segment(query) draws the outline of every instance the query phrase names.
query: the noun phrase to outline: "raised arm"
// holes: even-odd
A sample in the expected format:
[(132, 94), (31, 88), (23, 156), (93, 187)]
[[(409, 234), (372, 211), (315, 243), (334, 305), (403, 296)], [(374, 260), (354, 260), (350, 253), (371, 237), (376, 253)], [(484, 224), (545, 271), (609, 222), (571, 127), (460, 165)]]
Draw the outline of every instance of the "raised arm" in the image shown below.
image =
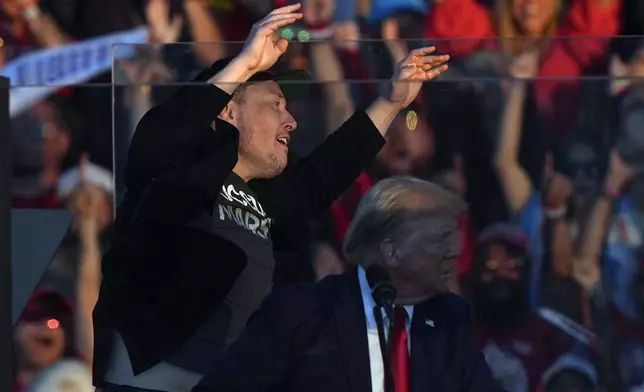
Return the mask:
[(612, 213), (613, 203), (629, 180), (631, 175), (631, 170), (622, 160), (617, 152), (613, 151), (611, 155), (610, 169), (605, 180), (604, 190), (595, 203), (591, 216), (585, 227), (581, 246), (574, 264), (573, 276), (586, 292), (590, 293), (598, 281), (600, 274), (600, 264), (601, 254)]
[[(391, 87), (365, 110), (358, 111), (321, 145), (314, 150), (309, 156), (280, 176), (272, 180), (261, 180), (250, 183), (253, 188), (262, 198), (264, 206), (275, 219), (288, 219), (294, 216), (301, 218), (312, 218), (327, 210), (332, 204), (373, 160), (384, 144), (386, 134), (394, 118), (415, 99), (424, 81), (432, 80), (447, 69), (446, 63), (450, 56), (433, 56), (434, 48), (422, 48), (411, 52), (401, 64), (392, 79)], [(284, 195), (278, 199), (269, 195)]]
[(532, 191), (530, 180), (526, 172), (519, 163), (519, 149), (522, 135), (523, 121), (523, 114), (527, 85), (526, 79), (532, 77), (536, 72), (538, 62), (536, 53), (527, 53), (516, 59), (512, 67), (512, 73), (515, 78), (506, 97), (506, 101), (502, 119), (500, 134), (498, 145), (494, 160), (494, 165), (509, 207), (513, 213), (521, 211), (528, 201)]
[(242, 52), (217, 73), (211, 69), (204, 70), (191, 85), (182, 87), (164, 104), (151, 109), (139, 123), (130, 148), (126, 178), (127, 186), (137, 188), (142, 192), (137, 208), (137, 218), (144, 221), (160, 221), (176, 224), (183, 224), (201, 210), (211, 211), (218, 191), (236, 164), (238, 158), (239, 132), (231, 124), (218, 118), (237, 87), (258, 72), (270, 68), (285, 50), (288, 43), (283, 40), (274, 42), (272, 36), (279, 28), (292, 23), (302, 16), (295, 12), (300, 5), (279, 8), (253, 26), (247, 42)]
[(225, 39), (223, 34), (211, 12), (210, 3), (199, 1), (183, 1), (183, 8), (188, 21), (191, 35), (196, 44), (193, 46), (197, 56), (203, 63), (207, 64), (215, 61), (221, 58), (225, 57), (228, 49), (224, 43)]
[[(57, 47), (69, 43), (70, 39), (63, 31), (51, 15), (43, 12), (37, 2), (34, 2), (22, 9), (22, 14), (24, 19), (27, 24), (30, 31), (42, 47), (47, 48)], [(26, 4), (30, 2), (22, 2)]]

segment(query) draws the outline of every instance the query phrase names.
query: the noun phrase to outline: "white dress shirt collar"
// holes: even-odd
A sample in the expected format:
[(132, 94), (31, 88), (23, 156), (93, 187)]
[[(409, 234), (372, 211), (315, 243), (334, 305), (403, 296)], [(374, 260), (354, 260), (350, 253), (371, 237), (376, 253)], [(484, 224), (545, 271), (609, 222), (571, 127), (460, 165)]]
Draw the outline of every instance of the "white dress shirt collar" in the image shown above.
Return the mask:
[[(368, 329), (376, 329), (377, 328), (373, 313), (373, 309), (376, 304), (372, 296), (370, 288), (366, 277), (366, 273), (363, 267), (359, 265), (358, 270), (358, 276), (364, 308), (367, 326)], [(414, 307), (413, 305), (403, 306), (407, 312), (408, 318), (408, 324), (410, 324), (413, 316)], [(383, 320), (388, 323), (386, 316), (383, 311)], [(387, 328), (385, 328), (386, 332)]]
[[(358, 275), (364, 309), (370, 364), (370, 369), (372, 392), (384, 392), (384, 370), (379, 338), (376, 324), (373, 312), (373, 308), (375, 305), (367, 279), (365, 270), (360, 266), (358, 269)], [(412, 306), (405, 306), (408, 316), (406, 328), (408, 335), (408, 350), (411, 350), (411, 339), (413, 338), (410, 334), (410, 330), (414, 307)], [(383, 310), (383, 321), (385, 332), (385, 339), (388, 339), (389, 325), (389, 321)]]

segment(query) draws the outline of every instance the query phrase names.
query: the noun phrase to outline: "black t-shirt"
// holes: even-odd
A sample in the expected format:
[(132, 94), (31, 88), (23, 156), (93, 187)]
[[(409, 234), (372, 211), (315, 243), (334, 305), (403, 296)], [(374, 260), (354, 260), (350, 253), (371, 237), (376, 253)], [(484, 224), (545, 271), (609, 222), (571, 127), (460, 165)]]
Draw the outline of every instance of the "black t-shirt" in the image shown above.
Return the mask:
[(236, 339), (251, 315), (260, 306), (261, 302), (271, 290), (273, 274), (275, 264), (270, 233), (271, 221), (257, 198), (244, 181), (232, 172), (225, 182), (217, 199), (212, 215), (204, 214), (190, 224), (194, 226), (231, 241), (247, 253), (247, 265), (228, 294), (222, 305), (209, 320), (168, 362), (188, 370), (204, 374), (208, 372), (208, 367), (223, 350)]

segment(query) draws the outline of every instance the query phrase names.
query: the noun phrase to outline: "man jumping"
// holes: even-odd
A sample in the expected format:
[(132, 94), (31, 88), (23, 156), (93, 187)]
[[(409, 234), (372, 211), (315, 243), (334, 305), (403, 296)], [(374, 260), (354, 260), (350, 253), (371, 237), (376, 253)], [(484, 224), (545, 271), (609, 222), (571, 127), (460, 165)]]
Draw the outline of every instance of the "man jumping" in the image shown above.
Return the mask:
[(281, 75), (268, 71), (288, 48), (288, 40), (275, 38), (277, 30), (302, 18), (298, 4), (276, 9), (253, 26), (242, 52), (232, 59), (220, 60), (199, 75), (195, 83), (180, 88), (167, 102), (151, 109), (139, 122), (131, 144), (125, 174), (127, 193), (117, 212), (113, 242), (103, 261), (103, 281), (94, 314), (95, 332), (94, 383), (103, 392), (136, 391), (184, 392), (193, 388), (237, 335), (271, 289), (275, 260), (272, 252), (280, 247), (273, 235), (276, 227), (285, 227), (295, 222), (306, 222), (326, 210), (372, 160), (386, 141), (383, 137), (395, 116), (415, 99), (424, 81), (432, 80), (446, 70), (449, 56), (433, 56), (434, 47), (414, 50), (401, 62), (388, 90), (365, 110), (358, 111), (319, 147), (297, 165), (286, 167), (291, 134), (298, 125), (287, 109), (287, 101), (300, 91), (301, 83), (285, 83), (292, 80), (307, 80), (304, 70)]

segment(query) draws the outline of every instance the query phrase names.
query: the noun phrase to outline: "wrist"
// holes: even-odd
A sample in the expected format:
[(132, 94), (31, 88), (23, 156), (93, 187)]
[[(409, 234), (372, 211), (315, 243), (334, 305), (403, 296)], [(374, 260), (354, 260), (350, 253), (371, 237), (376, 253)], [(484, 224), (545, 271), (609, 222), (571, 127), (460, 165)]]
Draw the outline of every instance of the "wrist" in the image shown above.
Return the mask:
[(400, 112), (405, 109), (408, 105), (404, 105), (400, 102), (395, 101), (384, 95), (382, 95), (374, 102), (377, 103), (384, 108), (386, 108), (390, 111), (395, 111), (396, 113)]
[(213, 84), (227, 93), (232, 95), (239, 85), (248, 81), (255, 73), (248, 65), (248, 61), (244, 57), (237, 56), (230, 61), (224, 68), (208, 80), (208, 83)]
[(208, 8), (207, 2), (197, 1), (183, 1), (182, 4), (183, 8), (187, 10), (203, 10)]
[(234, 69), (236, 73), (238, 73), (244, 82), (251, 78), (255, 73), (259, 72), (259, 68), (256, 64), (257, 62), (241, 53), (232, 59), (229, 64), (226, 68)]
[(548, 219), (553, 221), (565, 219), (567, 212), (567, 208), (564, 204), (564, 206), (556, 207), (547, 207), (545, 210), (545, 214)]
[(611, 200), (615, 200), (619, 198), (621, 196), (621, 192), (620, 188), (616, 186), (612, 183), (610, 181), (606, 181), (604, 184), (602, 191), (602, 195), (607, 198)]

